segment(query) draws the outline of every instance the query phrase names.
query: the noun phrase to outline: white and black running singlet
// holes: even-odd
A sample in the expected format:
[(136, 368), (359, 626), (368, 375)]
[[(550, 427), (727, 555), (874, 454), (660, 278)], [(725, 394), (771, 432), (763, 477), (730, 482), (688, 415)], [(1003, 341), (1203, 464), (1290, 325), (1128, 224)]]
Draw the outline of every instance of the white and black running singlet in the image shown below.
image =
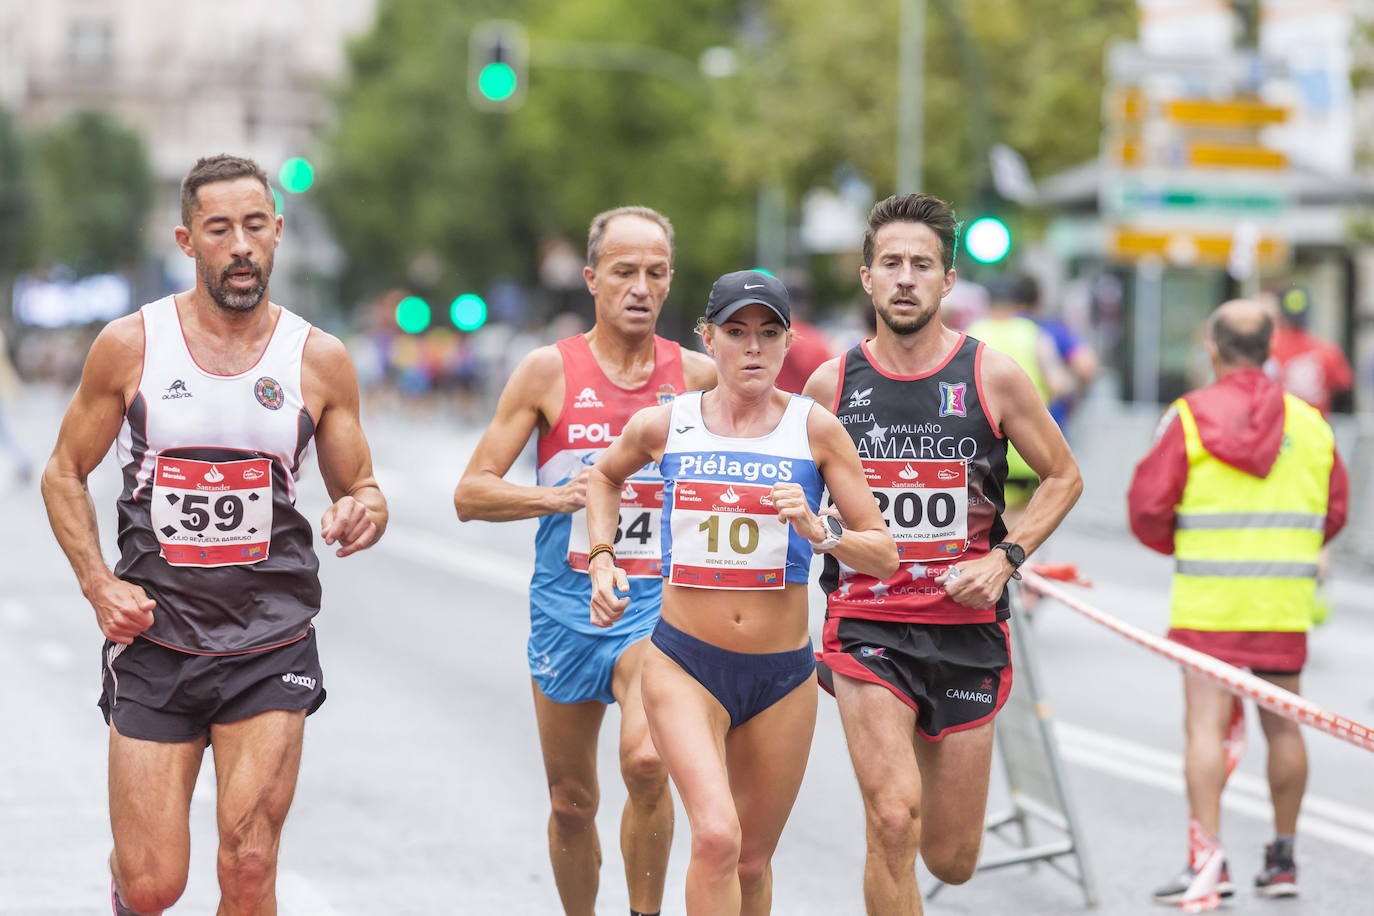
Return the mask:
[(268, 344), (255, 366), (232, 377), (212, 373), (197, 365), (187, 346), (172, 296), (142, 307), (145, 343), (141, 378), (115, 443), (124, 483), (118, 506), (120, 559), (114, 574), (141, 586), (157, 604), (146, 638), (168, 647), (197, 654), (233, 654), (274, 648), (303, 637), (321, 605), (312, 527), (294, 507), (301, 458), (316, 428), (305, 407), (301, 388), (302, 356), (311, 325), (283, 308)]

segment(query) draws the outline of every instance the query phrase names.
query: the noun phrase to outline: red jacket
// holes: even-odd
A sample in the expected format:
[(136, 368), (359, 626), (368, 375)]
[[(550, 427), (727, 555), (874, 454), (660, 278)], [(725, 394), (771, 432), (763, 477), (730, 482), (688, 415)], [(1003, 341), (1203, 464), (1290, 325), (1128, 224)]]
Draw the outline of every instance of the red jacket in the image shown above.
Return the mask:
[[(1185, 395), (1185, 400), (1195, 419), (1203, 446), (1218, 460), (1256, 477), (1266, 477), (1277, 458), (1282, 441), (1284, 424), (1283, 387), (1258, 368), (1232, 371), (1213, 384)], [(1173, 554), (1176, 513), (1187, 481), (1188, 463), (1183, 429), (1177, 410), (1171, 408), (1162, 420), (1152, 447), (1137, 465), (1127, 496), (1131, 531), (1147, 547), (1165, 554)], [(1343, 528), (1348, 514), (1349, 488), (1347, 472), (1337, 452), (1332, 465), (1324, 541), (1329, 541)]]

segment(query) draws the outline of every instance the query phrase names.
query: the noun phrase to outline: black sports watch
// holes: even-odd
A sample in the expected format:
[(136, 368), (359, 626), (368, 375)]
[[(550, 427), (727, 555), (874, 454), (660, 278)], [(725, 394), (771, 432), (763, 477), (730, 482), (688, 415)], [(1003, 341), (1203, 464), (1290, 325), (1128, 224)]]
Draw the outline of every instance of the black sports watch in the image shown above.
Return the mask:
[(993, 549), (1002, 550), (1006, 555), (1008, 561), (1013, 567), (1012, 578), (1019, 580), (1021, 576), (1017, 570), (1026, 561), (1026, 553), (1020, 545), (1012, 542), (1003, 542), (993, 545)]

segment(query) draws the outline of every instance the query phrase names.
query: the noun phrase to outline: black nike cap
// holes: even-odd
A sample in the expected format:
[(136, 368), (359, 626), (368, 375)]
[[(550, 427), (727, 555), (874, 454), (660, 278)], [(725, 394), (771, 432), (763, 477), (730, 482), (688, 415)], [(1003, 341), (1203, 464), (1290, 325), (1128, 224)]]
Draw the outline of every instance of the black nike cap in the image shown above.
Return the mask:
[(772, 310), (786, 327), (790, 328), (791, 320), (790, 299), (785, 284), (775, 276), (756, 270), (742, 270), (723, 275), (714, 283), (709, 296), (705, 316), (708, 322), (719, 325), (731, 317), (747, 304), (761, 304)]

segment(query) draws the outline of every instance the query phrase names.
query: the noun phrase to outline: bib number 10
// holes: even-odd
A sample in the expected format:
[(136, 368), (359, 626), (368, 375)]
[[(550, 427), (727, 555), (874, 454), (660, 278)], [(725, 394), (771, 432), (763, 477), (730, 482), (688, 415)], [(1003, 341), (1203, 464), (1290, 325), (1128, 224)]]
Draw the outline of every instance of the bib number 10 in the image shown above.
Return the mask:
[[(754, 519), (747, 517), (734, 517), (728, 526), (727, 535), (731, 551), (736, 554), (746, 555), (755, 551), (759, 544), (759, 525)], [(720, 549), (720, 535), (721, 517), (717, 515), (710, 515), (698, 525), (698, 530), (707, 533), (707, 553), (718, 553)]]

